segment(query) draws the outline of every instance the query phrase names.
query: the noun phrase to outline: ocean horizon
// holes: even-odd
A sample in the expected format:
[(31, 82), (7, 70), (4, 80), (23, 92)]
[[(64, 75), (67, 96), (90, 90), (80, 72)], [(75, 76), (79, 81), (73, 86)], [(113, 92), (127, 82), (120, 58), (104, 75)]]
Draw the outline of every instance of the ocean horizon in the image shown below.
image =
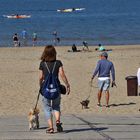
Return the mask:
[[(27, 42), (28, 46), (32, 46), (32, 36), (33, 32), (37, 32), (38, 40), (36, 45), (41, 46), (54, 43), (54, 37), (53, 32), (57, 30), (57, 35), (60, 39), (60, 42), (56, 45), (63, 46), (71, 46), (72, 44), (81, 45), (83, 41), (87, 41), (89, 45), (98, 45), (99, 43), (105, 45), (127, 45), (140, 44), (140, 11), (139, 9), (140, 5), (140, 1), (136, 0), (74, 0), (40, 0), (21, 0), (23, 1), (15, 0), (1, 0), (0, 7), (0, 46), (9, 47), (13, 47), (13, 34), (17, 33), (21, 42), (22, 42), (21, 33), (24, 29), (27, 31)], [(7, 18), (6, 16), (14, 14), (17, 15), (31, 15), (31, 18), (17, 19)], [(58, 12), (57, 9), (71, 9), (73, 8), (84, 8), (84, 10), (80, 10), (69, 12)]]

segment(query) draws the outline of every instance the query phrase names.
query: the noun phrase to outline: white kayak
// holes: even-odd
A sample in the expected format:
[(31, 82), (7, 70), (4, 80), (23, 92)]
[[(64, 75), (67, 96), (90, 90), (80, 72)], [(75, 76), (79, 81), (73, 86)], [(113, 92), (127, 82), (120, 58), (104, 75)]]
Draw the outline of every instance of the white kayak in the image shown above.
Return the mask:
[(30, 15), (3, 15), (4, 17), (9, 18), (15, 19), (26, 18), (30, 18), (32, 16)]
[(85, 8), (77, 8), (74, 10), (79, 11), (85, 10)]
[(80, 11), (85, 10), (85, 8), (72, 8), (70, 9), (58, 9), (57, 12), (67, 12)]
[(61, 12), (72, 12), (74, 10), (72, 9), (59, 9), (56, 11)]

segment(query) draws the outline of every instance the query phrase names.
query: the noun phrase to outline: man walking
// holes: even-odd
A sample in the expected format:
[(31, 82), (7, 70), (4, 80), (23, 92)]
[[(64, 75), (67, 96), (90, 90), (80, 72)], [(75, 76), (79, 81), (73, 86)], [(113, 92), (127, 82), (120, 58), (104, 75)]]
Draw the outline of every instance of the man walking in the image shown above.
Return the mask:
[(109, 107), (109, 95), (110, 79), (110, 73), (111, 71), (112, 79), (112, 85), (115, 85), (115, 71), (113, 63), (111, 61), (107, 60), (108, 56), (107, 52), (103, 52), (100, 56), (100, 59), (102, 59), (98, 61), (95, 71), (93, 73), (93, 77), (92, 75), (91, 81), (92, 83), (92, 81), (98, 72), (98, 85), (99, 89), (98, 96), (98, 104), (96, 105), (101, 106), (101, 102), (102, 92), (104, 91), (106, 95), (106, 107)]

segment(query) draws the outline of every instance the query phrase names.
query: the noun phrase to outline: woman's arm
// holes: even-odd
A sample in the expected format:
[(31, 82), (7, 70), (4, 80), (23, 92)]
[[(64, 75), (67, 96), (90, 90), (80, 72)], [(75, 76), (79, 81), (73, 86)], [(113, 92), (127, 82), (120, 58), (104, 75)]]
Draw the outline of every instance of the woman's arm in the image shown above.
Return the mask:
[(70, 86), (64, 71), (63, 67), (62, 65), (59, 69), (59, 74), (61, 77), (67, 88), (67, 94), (71, 93), (70, 92)]
[(40, 70), (39, 73), (39, 84), (41, 88), (41, 85), (44, 79), (44, 75), (42, 70)]

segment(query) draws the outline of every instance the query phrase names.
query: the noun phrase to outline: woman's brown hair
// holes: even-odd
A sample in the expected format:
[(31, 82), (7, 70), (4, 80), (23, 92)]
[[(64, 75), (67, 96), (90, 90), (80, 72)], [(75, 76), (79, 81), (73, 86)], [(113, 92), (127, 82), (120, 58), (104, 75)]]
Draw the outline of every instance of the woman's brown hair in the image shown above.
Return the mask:
[(55, 61), (56, 59), (56, 54), (57, 54), (55, 49), (53, 45), (47, 45), (44, 50), (42, 54), (41, 59), (43, 61)]

